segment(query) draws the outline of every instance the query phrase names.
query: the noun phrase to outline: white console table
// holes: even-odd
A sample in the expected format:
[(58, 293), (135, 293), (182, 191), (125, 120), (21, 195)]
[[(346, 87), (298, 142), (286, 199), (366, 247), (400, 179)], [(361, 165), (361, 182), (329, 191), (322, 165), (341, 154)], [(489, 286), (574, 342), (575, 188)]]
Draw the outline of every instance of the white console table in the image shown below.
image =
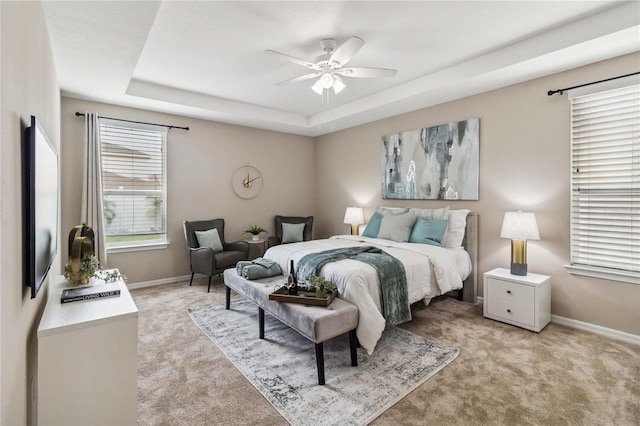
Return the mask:
[(133, 425), (137, 424), (137, 340), (138, 311), (124, 281), (119, 280), (121, 295), (61, 304), (60, 298), (62, 289), (69, 285), (62, 276), (51, 278), (48, 299), (38, 330), (38, 425), (45, 425)]

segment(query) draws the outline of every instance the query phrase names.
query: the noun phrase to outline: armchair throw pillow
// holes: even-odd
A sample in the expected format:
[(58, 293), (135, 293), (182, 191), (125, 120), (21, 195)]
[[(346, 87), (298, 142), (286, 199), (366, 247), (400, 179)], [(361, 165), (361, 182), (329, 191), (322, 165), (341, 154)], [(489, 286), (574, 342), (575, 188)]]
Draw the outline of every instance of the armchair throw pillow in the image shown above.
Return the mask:
[(195, 231), (196, 236), (198, 243), (201, 247), (207, 247), (211, 248), (215, 252), (219, 252), (223, 251), (223, 246), (217, 229), (214, 228), (209, 230), (203, 231)]
[(287, 243), (302, 242), (304, 233), (305, 223), (296, 224), (292, 223), (282, 223), (282, 243)]

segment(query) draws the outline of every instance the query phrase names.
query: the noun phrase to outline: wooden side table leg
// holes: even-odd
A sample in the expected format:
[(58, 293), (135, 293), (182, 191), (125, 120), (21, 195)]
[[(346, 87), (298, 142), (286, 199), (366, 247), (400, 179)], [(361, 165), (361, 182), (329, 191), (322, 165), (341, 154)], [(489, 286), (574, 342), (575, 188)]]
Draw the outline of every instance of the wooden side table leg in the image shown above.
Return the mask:
[(319, 385), (325, 385), (324, 365), (323, 342), (320, 343), (316, 343), (315, 346), (317, 366), (318, 376), (318, 381)]

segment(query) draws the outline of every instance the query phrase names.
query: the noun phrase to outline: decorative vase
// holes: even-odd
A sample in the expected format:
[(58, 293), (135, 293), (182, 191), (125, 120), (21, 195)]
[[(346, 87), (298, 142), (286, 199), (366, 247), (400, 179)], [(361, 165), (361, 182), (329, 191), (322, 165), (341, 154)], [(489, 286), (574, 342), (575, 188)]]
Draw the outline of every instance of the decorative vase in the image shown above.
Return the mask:
[(252, 236), (252, 240), (254, 241), (258, 241), (259, 239), (259, 235), (253, 234)]
[(73, 227), (69, 234), (68, 257), (68, 262), (71, 268), (69, 279), (72, 284), (87, 284), (93, 273), (89, 275), (81, 273), (80, 268), (82, 260), (94, 255), (95, 246), (94, 243), (94, 230), (85, 224)]

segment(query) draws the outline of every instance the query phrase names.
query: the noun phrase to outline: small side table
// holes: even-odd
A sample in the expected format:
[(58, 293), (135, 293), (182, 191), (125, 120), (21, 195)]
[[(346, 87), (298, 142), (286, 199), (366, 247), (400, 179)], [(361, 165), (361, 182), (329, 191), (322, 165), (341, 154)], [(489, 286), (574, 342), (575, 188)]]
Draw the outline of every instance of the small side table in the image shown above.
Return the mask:
[[(250, 253), (252, 250), (252, 246), (257, 245), (262, 245), (262, 253), (259, 255), (263, 255), (266, 250), (266, 239), (260, 239), (256, 240), (250, 239), (246, 239), (248, 240), (244, 240), (250, 245)], [(256, 257), (260, 257), (258, 256), (257, 256), (253, 258), (255, 259)]]
[(539, 332), (550, 322), (551, 311), (550, 306), (550, 276), (529, 273), (525, 276), (512, 275), (508, 269), (497, 268), (484, 274), (484, 288), (483, 313), (485, 317), (503, 322), (534, 331)]

